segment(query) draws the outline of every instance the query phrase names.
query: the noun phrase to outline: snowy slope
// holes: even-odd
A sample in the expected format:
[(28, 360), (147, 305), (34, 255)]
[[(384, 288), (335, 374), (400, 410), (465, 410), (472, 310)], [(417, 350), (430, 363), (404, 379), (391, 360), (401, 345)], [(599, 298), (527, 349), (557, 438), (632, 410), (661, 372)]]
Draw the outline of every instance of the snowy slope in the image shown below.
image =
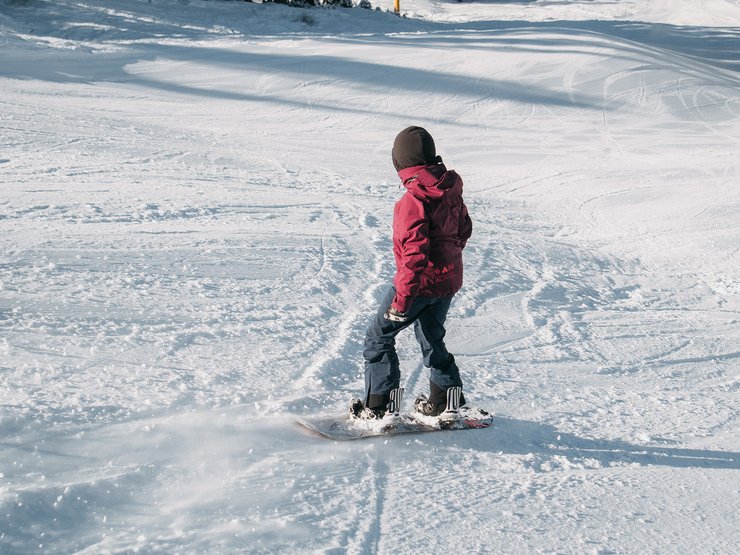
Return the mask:
[[(302, 10), (237, 2), (157, 0), (0, 1), (0, 553), (400, 553), (466, 551), (477, 553), (735, 553), (740, 547), (738, 384), (740, 380), (740, 1), (613, 1), (566, 0), (453, 2), (401, 0), (407, 18), (366, 10)], [(294, 426), (295, 415), (340, 412), (362, 388), (361, 341), (370, 316), (393, 275), (389, 227), (393, 203), (401, 192), (389, 158), (394, 134), (411, 123), (429, 128), (445, 161), (462, 174), (475, 229), (466, 254), (466, 284), (451, 308), (447, 341), (462, 367), (466, 398), (497, 413), (493, 429), (334, 445)], [(407, 398), (426, 391), (427, 379), (410, 332), (398, 340)]]

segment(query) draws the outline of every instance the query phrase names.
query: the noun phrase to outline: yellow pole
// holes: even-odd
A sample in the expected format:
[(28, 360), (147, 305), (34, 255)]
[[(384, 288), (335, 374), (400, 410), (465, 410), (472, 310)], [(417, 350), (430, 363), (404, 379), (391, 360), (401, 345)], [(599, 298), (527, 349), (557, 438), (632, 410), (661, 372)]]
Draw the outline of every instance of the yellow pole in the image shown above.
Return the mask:
[(400, 14), (400, 0), (394, 0), (394, 11), (396, 14)]

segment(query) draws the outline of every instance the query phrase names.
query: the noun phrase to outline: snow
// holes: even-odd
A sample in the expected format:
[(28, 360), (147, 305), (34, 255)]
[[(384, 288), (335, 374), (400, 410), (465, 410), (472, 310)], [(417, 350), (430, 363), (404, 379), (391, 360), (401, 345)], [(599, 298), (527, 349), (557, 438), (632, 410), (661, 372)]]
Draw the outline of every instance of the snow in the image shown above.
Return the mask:
[[(556, 0), (455, 2), (400, 0), (405, 19), (384, 11), (312, 9), (211, 0), (0, 0), (0, 553), (437, 553), (736, 553), (740, 547), (738, 396), (740, 377), (740, 158), (740, 3), (736, 0)], [(334, 443), (307, 434), (293, 423), (298, 415), (341, 412), (362, 389), (363, 332), (393, 274), (389, 229), (393, 203), (401, 192), (389, 158), (394, 134), (411, 123), (429, 128), (445, 161), (463, 175), (475, 232), (465, 253), (466, 283), (450, 310), (447, 343), (461, 367), (468, 401), (496, 412), (492, 429)], [(398, 338), (407, 404), (428, 386), (412, 333)]]

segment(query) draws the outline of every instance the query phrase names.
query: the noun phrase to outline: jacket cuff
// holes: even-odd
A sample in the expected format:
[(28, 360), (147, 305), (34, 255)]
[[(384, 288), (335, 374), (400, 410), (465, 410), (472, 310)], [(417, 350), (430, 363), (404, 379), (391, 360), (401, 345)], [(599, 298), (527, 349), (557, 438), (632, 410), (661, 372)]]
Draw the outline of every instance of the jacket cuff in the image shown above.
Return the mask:
[(396, 295), (391, 305), (393, 308), (403, 313), (407, 313), (411, 307), (414, 299), (413, 297), (404, 297), (397, 294)]

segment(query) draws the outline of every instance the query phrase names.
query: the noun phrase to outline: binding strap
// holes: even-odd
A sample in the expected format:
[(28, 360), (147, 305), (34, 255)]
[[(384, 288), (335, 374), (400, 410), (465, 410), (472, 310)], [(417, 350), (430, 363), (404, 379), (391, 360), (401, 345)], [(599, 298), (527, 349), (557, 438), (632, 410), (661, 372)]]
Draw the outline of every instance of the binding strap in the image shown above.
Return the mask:
[(398, 388), (390, 391), (389, 395), (390, 399), (388, 406), (388, 412), (395, 415), (398, 415), (400, 411), (402, 398), (404, 392), (404, 388)]
[(446, 412), (457, 412), (460, 406), (460, 401), (462, 393), (462, 387), (456, 386), (447, 389), (447, 405)]

